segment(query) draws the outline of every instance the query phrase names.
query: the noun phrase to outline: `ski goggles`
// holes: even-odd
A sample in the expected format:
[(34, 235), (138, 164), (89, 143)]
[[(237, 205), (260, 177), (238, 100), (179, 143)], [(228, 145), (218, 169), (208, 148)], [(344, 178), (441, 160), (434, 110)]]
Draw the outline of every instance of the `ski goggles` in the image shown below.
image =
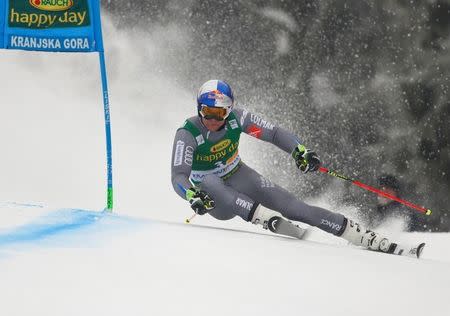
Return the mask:
[(229, 109), (225, 108), (217, 107), (209, 107), (205, 105), (201, 105), (200, 111), (199, 111), (202, 117), (208, 120), (209, 119), (214, 119), (219, 121), (223, 121), (224, 120), (228, 117), (229, 113)]

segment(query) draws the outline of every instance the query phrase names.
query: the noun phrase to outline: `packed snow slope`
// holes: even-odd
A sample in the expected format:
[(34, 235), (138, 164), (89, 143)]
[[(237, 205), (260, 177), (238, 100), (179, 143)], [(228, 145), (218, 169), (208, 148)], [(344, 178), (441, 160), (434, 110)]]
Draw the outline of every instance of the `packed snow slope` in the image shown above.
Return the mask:
[[(124, 32), (115, 29), (106, 19), (105, 28), (111, 101), (115, 202), (115, 214), (102, 214), (106, 193), (104, 124), (97, 56), (14, 52), (1, 52), (0, 65), (1, 100), (0, 105), (0, 142), (2, 149), (0, 160), (0, 315), (46, 315), (283, 315), (287, 314), (330, 315), (447, 315), (447, 297), (450, 292), (450, 255), (448, 251), (449, 234), (405, 234), (387, 226), (387, 233), (399, 240), (428, 242), (422, 260), (380, 254), (349, 247), (339, 239), (320, 232), (313, 232), (311, 240), (299, 241), (272, 235), (259, 228), (236, 219), (226, 222), (218, 222), (207, 216), (195, 218), (190, 226), (183, 223), (191, 214), (186, 202), (174, 195), (170, 183), (170, 159), (173, 134), (184, 118), (195, 113), (194, 90), (188, 92), (179, 82), (176, 70), (183, 64), (174, 64), (171, 54), (182, 52), (184, 38), (182, 33), (169, 27), (152, 33)], [(258, 169), (257, 154), (251, 154), (249, 147), (267, 151), (276, 149), (243, 136), (241, 154), (244, 160)], [(299, 175), (294, 168), (285, 171), (305, 180), (316, 175)], [(328, 202), (320, 197), (316, 202), (326, 206)], [(351, 214), (352, 210), (339, 210)]]
[(450, 290), (450, 256), (448, 250), (449, 234), (415, 234), (397, 236), (401, 239), (426, 241), (428, 245), (421, 260), (376, 253), (344, 245), (336, 238), (313, 231), (312, 241), (301, 241), (280, 237), (250, 228), (233, 221), (221, 228), (205, 218), (195, 219), (192, 224), (143, 219), (72, 209), (50, 210), (39, 207), (8, 204), (1, 207), (3, 224), (9, 219), (9, 228), (0, 231), (0, 295), (2, 302), (0, 309), (2, 315), (235, 315), (283, 315), (294, 314), (317, 315), (441, 315), (447, 315), (447, 297)]

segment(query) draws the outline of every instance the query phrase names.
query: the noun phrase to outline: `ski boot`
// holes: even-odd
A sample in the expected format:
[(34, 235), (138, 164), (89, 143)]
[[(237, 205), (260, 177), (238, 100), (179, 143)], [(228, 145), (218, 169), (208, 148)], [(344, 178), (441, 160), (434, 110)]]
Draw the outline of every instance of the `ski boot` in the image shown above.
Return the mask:
[(424, 247), (426, 243), (421, 243), (418, 245), (412, 247), (391, 242), (385, 237), (381, 236), (373, 231), (362, 228), (359, 224), (352, 221), (353, 220), (346, 219), (346, 225), (345, 229), (340, 237), (346, 240), (355, 245), (364, 247), (371, 250), (392, 254), (407, 256), (412, 257), (419, 258)]
[(269, 229), (272, 233), (288, 236), (299, 239), (302, 239), (306, 231), (306, 230), (294, 224), (283, 217), (280, 213), (266, 208), (260, 205), (256, 210), (251, 220), (252, 223), (256, 225), (261, 224), (264, 229)]

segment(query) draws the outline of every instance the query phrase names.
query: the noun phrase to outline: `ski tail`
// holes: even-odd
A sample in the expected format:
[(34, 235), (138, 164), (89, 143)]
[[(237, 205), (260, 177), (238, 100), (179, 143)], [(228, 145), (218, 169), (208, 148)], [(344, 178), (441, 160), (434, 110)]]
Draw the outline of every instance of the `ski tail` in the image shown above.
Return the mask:
[(425, 243), (420, 243), (419, 245), (413, 246), (409, 246), (393, 243), (392, 242), (387, 253), (415, 258), (420, 258), (421, 255), (425, 245)]

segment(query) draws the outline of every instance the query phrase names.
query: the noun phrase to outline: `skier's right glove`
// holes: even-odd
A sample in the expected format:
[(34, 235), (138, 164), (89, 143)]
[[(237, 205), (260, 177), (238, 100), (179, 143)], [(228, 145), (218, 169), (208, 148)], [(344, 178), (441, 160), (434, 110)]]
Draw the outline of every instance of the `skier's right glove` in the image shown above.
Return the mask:
[(192, 209), (199, 215), (204, 215), (215, 207), (215, 203), (213, 199), (205, 192), (198, 189), (194, 187), (192, 187), (186, 190), (186, 198), (189, 202), (191, 206)]
[(303, 145), (299, 144), (294, 150), (292, 153), (292, 157), (293, 157), (298, 168), (305, 173), (309, 172), (310, 171), (317, 171), (319, 168), (321, 163), (320, 159), (316, 153), (307, 149)]

